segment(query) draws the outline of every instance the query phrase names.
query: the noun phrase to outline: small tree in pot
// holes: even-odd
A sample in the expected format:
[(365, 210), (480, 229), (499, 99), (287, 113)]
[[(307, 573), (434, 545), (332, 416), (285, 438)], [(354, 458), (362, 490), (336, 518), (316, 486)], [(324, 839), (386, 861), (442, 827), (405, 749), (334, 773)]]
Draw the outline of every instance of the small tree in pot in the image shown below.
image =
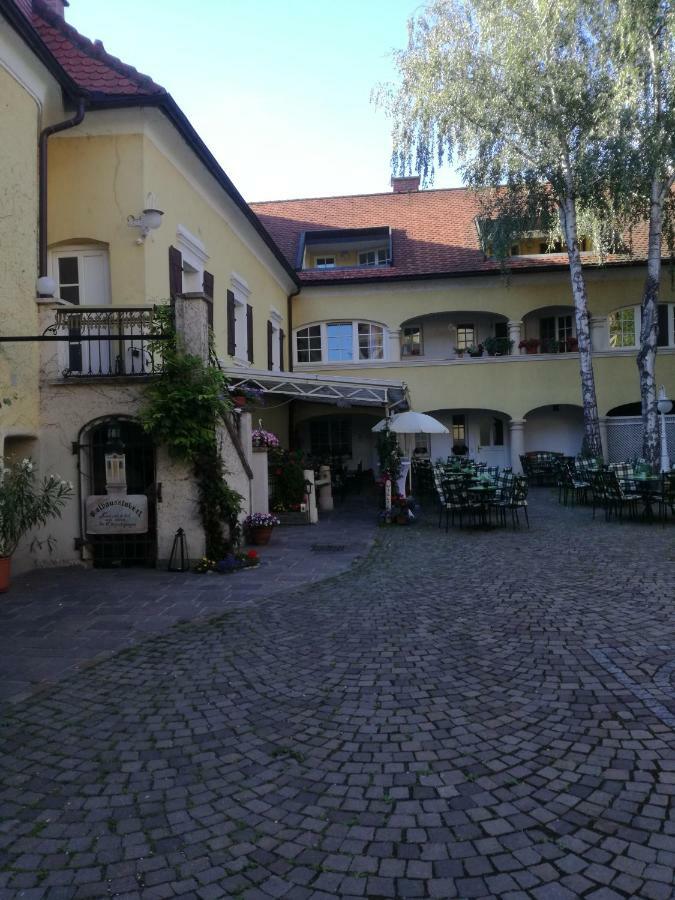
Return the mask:
[(73, 494), (73, 486), (55, 475), (45, 476), (39, 486), (35, 484), (34, 465), (30, 459), (25, 459), (20, 463), (6, 466), (3, 460), (0, 464), (0, 593), (9, 589), (11, 558), (23, 536), (33, 529), (45, 525), (48, 520), (54, 517), (60, 517), (62, 509)]

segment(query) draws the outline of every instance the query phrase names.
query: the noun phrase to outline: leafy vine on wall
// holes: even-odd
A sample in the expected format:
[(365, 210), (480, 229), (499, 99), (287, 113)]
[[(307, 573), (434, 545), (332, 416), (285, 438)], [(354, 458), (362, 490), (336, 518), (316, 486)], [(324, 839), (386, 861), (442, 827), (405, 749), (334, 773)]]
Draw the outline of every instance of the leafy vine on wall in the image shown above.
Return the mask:
[(153, 334), (165, 339), (152, 341), (147, 345), (150, 352), (162, 358), (162, 373), (145, 389), (145, 403), (141, 411), (141, 423), (157, 444), (163, 444), (172, 458), (192, 465), (198, 487), (200, 517), (205, 533), (207, 558), (219, 559), (240, 540), (239, 516), (243, 498), (226, 483), (226, 472), (218, 444), (218, 426), (233, 407), (228, 395), (226, 377), (213, 361), (213, 353), (208, 362), (195, 355), (185, 353), (178, 347), (172, 308), (166, 305), (157, 307), (153, 319)]

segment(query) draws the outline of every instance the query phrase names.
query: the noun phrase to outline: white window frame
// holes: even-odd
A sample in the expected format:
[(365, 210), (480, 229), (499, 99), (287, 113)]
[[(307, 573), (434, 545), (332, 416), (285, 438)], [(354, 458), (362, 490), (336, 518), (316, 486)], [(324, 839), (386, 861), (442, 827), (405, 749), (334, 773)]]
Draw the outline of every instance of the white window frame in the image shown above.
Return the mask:
[[(324, 367), (348, 365), (369, 365), (373, 363), (384, 363), (387, 359), (388, 332), (386, 326), (379, 322), (364, 319), (344, 320), (332, 319), (328, 321), (307, 323), (295, 329), (293, 333), (293, 354), (294, 364), (301, 366), (315, 366), (319, 365)], [(352, 332), (352, 357), (348, 360), (328, 360), (328, 325), (350, 325)], [(298, 339), (299, 333), (313, 327), (319, 327), (321, 340), (321, 360), (314, 362), (301, 362), (298, 358)], [(367, 325), (371, 328), (380, 328), (382, 333), (382, 353), (381, 357), (361, 359), (360, 356), (358, 325)]]
[(203, 276), (209, 257), (205, 246), (201, 239), (188, 230), (185, 226), (178, 224), (176, 235), (176, 248), (181, 252), (183, 272), (183, 291), (187, 293), (203, 291)]
[(281, 327), (283, 322), (283, 318), (280, 312), (274, 307), (270, 307), (269, 321), (271, 322), (272, 330), (272, 371), (277, 372), (281, 371), (281, 356), (280, 339)]
[[(361, 267), (379, 267), (386, 266), (389, 262), (387, 246), (383, 246), (372, 250), (363, 250), (358, 252), (358, 265)], [(366, 257), (373, 252), (374, 255), (374, 262), (363, 261), (362, 257)]]
[(236, 273), (232, 273), (230, 287), (234, 295), (235, 309), (235, 353), (234, 358), (238, 364), (249, 366), (248, 351), (247, 306), (252, 292), (244, 278)]
[[(401, 327), (401, 358), (406, 359), (418, 358), (424, 355), (424, 348), (423, 327), (423, 323), (412, 323)], [(406, 347), (406, 330), (412, 330), (417, 329), (419, 333), (419, 353), (417, 354), (404, 352)]]
[(335, 255), (325, 255), (323, 256), (316, 256), (314, 263), (314, 268), (323, 269), (331, 269), (336, 267), (336, 259)]
[[(627, 307), (622, 307), (612, 311), (608, 316), (608, 328), (609, 348), (612, 350), (633, 349), (637, 347), (639, 343), (639, 339), (641, 324), (641, 315), (639, 306), (631, 306)], [(633, 311), (634, 335), (634, 341), (631, 345), (622, 343), (617, 345), (612, 345), (612, 335), (611, 318), (613, 316)], [(620, 332), (623, 336), (623, 325)]]
[[(107, 246), (94, 244), (79, 244), (75, 243), (59, 245), (49, 251), (49, 265), (51, 276), (57, 284), (57, 290), (60, 286), (59, 269), (58, 262), (59, 258), (74, 257), (78, 258), (78, 271), (79, 303), (70, 305), (111, 305), (111, 295), (109, 251)], [(94, 303), (92, 297), (87, 297), (88, 292), (91, 296), (91, 289), (84, 279), (85, 268), (83, 262), (86, 256), (96, 256), (102, 259), (103, 284), (101, 292), (102, 302)]]

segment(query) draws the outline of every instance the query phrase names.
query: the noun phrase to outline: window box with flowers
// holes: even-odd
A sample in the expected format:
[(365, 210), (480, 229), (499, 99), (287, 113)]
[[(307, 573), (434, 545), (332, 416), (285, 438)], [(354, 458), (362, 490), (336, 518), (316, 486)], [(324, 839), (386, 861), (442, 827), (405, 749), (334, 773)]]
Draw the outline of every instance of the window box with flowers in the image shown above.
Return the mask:
[(255, 513), (250, 515), (244, 520), (243, 525), (244, 530), (247, 534), (250, 542), (256, 545), (265, 545), (269, 543), (272, 533), (274, 527), (280, 524), (280, 520), (276, 515), (268, 513)]

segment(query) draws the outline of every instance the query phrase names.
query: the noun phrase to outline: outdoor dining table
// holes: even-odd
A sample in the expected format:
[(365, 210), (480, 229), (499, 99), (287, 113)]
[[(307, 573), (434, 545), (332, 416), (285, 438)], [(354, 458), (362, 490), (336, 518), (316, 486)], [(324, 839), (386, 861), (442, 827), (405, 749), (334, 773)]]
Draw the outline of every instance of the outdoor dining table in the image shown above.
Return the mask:
[(491, 527), (489, 518), (490, 506), (490, 502), (494, 497), (496, 493), (496, 486), (479, 478), (471, 479), (474, 483), (468, 486), (467, 492), (479, 505), (479, 527), (486, 529)]
[(644, 504), (644, 508), (643, 517), (651, 522), (654, 518), (653, 511), (653, 500), (658, 491), (660, 483), (660, 476), (654, 475), (635, 474), (621, 481), (622, 484), (629, 487), (629, 489), (635, 489), (640, 496)]

